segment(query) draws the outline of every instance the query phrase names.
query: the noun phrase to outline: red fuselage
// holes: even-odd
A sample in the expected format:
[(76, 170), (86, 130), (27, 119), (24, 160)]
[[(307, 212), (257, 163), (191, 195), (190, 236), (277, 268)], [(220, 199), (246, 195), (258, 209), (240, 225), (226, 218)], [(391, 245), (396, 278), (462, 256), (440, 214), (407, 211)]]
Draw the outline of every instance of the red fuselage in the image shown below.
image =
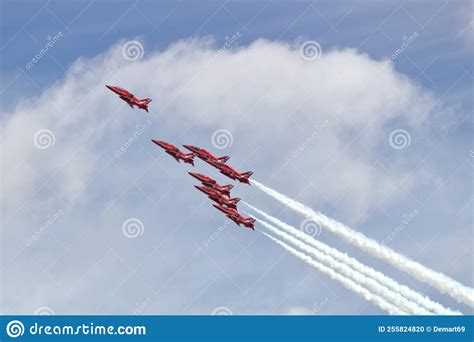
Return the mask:
[(190, 145), (182, 145), (187, 149), (193, 152), (197, 157), (215, 167), (221, 171), (219, 172), (230, 178), (234, 180), (237, 180), (242, 183), (250, 184), (249, 178), (254, 172), (248, 172), (240, 173), (230, 166), (226, 164), (227, 160), (231, 157), (225, 156), (221, 157), (217, 157), (212, 154), (208, 151), (204, 149)]
[(240, 198), (230, 198), (224, 195), (218, 191), (212, 188), (204, 186), (195, 186), (195, 188), (206, 194), (208, 198), (221, 205), (225, 206), (229, 208), (237, 209), (237, 204), (240, 200)]
[(217, 209), (224, 213), (227, 217), (233, 221), (238, 225), (242, 224), (246, 227), (254, 230), (254, 227), (255, 219), (251, 218), (246, 218), (241, 215), (240, 214), (236, 209), (230, 208), (226, 208), (222, 206), (216, 204), (212, 205)]
[(217, 157), (208, 151), (195, 146), (189, 145), (183, 145), (184, 147), (192, 152), (200, 159), (213, 165), (212, 162), (225, 164), (224, 163), (231, 157), (225, 156), (221, 157)]
[(142, 99), (140, 99), (136, 97), (130, 92), (122, 88), (116, 86), (106, 85), (107, 88), (115, 93), (131, 107), (134, 108), (134, 106), (136, 106), (148, 112), (148, 105), (152, 100), (148, 98)]
[(240, 173), (229, 165), (220, 163), (210, 162), (210, 164), (217, 168), (222, 174), (234, 180), (236, 180), (242, 183), (250, 184), (249, 178), (253, 173), (254, 172), (248, 171), (249, 172)]
[(185, 164), (186, 163), (190, 164), (194, 166), (194, 159), (193, 161), (194, 156), (192, 153), (186, 154), (181, 151), (175, 146), (171, 144), (167, 143), (163, 141), (152, 139), (152, 142), (164, 149), (166, 153), (170, 155), (177, 161), (183, 160)]
[(222, 185), (218, 184), (215, 180), (207, 176), (198, 173), (188, 172), (190, 175), (198, 180), (205, 186), (213, 189), (229, 197), (230, 197), (230, 191), (233, 187), (233, 185)]

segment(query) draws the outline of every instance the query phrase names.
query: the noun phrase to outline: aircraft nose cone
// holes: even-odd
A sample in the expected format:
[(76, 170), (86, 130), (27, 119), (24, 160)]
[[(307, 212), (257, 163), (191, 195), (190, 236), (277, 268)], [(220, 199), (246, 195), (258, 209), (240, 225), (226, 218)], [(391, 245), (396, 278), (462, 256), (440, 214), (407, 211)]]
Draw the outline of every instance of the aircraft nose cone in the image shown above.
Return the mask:
[(192, 172), (188, 172), (188, 174), (189, 174), (193, 177), (197, 179), (199, 179), (198, 175), (197, 174)]
[(185, 145), (185, 144), (182, 146), (189, 150), (193, 152), (195, 152), (197, 148), (195, 146), (189, 145)]
[(207, 192), (204, 190), (205, 189), (199, 186), (194, 186), (194, 187), (203, 193), (207, 195)]
[(157, 145), (161, 147), (162, 145), (162, 141), (154, 139), (150, 140)]

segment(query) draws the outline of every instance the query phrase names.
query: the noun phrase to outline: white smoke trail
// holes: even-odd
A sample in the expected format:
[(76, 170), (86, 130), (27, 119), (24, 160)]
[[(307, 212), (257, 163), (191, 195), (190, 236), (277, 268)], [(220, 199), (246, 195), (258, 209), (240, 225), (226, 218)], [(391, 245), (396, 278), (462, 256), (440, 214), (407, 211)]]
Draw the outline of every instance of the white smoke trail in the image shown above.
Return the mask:
[(357, 232), (346, 226), (321, 214), (302, 204), (252, 179), (251, 183), (261, 190), (290, 208), (308, 218), (310, 218), (325, 228), (341, 237), (349, 243), (360, 248), (374, 256), (389, 263), (399, 269), (409, 274), (420, 281), (428, 284), (457, 300), (474, 307), (474, 290), (439, 272), (433, 270), (418, 263), (386, 246), (382, 245), (377, 241), (367, 237), (361, 233)]
[(241, 202), (260, 215), (286, 232), (298, 238), (309, 245), (316, 248), (338, 260), (343, 262), (362, 274), (375, 280), (384, 286), (414, 302), (428, 310), (440, 315), (460, 315), (463, 313), (449, 309), (438, 303), (404, 285), (400, 284), (391, 278), (367, 265), (363, 264), (356, 259), (340, 251), (325, 244), (302, 232), (290, 225), (243, 201)]
[(372, 302), (385, 311), (392, 315), (407, 315), (406, 312), (389, 303), (384, 299), (377, 295), (373, 294), (365, 288), (352, 280), (336, 272), (331, 268), (324, 265), (314, 260), (309, 256), (299, 251), (274, 237), (264, 232), (260, 231), (263, 234), (281, 246), (287, 251), (316, 269), (321, 272), (340, 282), (343, 286), (369, 301)]
[(299, 249), (303, 252), (313, 257), (319, 262), (339, 273), (351, 279), (356, 283), (364, 287), (405, 312), (417, 315), (429, 315), (434, 313), (425, 309), (415, 303), (408, 300), (404, 297), (382, 285), (373, 279), (365, 276), (344, 263), (336, 260), (331, 256), (322, 252), (318, 249), (310, 246), (288, 234), (276, 228), (268, 223), (257, 218), (254, 219), (271, 232)]

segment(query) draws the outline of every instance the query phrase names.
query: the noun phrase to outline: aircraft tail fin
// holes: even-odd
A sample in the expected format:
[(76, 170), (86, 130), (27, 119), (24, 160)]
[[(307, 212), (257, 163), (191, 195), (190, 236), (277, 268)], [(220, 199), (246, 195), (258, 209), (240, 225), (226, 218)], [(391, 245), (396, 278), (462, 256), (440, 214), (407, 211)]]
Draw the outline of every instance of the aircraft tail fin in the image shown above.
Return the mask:
[(185, 163), (192, 164), (190, 165), (194, 166), (194, 154), (190, 153), (189, 154), (185, 154), (183, 159)]
[(145, 104), (149, 104), (151, 101), (152, 103), (152, 99), (148, 98), (143, 98), (145, 99), (142, 99), (139, 101)]
[(230, 158), (229, 156), (223, 156), (219, 158), (217, 158), (219, 161), (224, 163), (228, 161)]
[(249, 218), (247, 219), (246, 219), (244, 223), (245, 227), (250, 228), (250, 229), (255, 230), (254, 225), (254, 223), (257, 221), (253, 218)]

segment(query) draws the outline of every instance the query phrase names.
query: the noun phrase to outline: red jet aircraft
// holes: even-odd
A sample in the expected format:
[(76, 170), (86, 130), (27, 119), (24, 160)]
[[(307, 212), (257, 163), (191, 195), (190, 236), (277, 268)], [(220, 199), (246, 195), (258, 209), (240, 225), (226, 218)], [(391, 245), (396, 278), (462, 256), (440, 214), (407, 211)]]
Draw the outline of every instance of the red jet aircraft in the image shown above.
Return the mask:
[(230, 197), (230, 190), (235, 186), (228, 184), (230, 185), (220, 185), (213, 179), (204, 175), (197, 173), (189, 172), (187, 173), (198, 180), (205, 186), (213, 189), (225, 195)]
[(240, 173), (230, 166), (226, 164), (214, 162), (215, 161), (209, 161), (209, 163), (218, 169), (219, 169), (222, 174), (234, 180), (237, 180), (242, 183), (250, 184), (249, 177), (254, 173), (250, 171), (241, 173)]
[(230, 198), (215, 190), (211, 188), (203, 186), (194, 186), (194, 187), (207, 195), (209, 199), (210, 199), (220, 205), (229, 208), (237, 209), (237, 204), (240, 200), (240, 198)]
[(118, 95), (123, 100), (132, 108), (135, 106), (144, 110), (148, 113), (148, 105), (152, 100), (149, 98), (140, 99), (136, 97), (130, 92), (122, 88), (116, 86), (106, 85), (106, 87)]
[(194, 166), (194, 154), (192, 153), (186, 154), (181, 151), (176, 147), (163, 141), (157, 140), (152, 139), (152, 142), (164, 149), (166, 153), (170, 155), (177, 161), (183, 160), (185, 164), (186, 163), (190, 164)]
[(213, 165), (212, 162), (223, 164), (230, 158), (229, 156), (217, 157), (208, 151), (204, 149), (190, 145), (183, 145), (184, 147), (194, 153), (200, 159)]
[(224, 213), (227, 217), (233, 221), (238, 225), (242, 224), (246, 227), (255, 230), (254, 227), (255, 219), (251, 218), (246, 218), (241, 215), (240, 214), (237, 210), (230, 208), (226, 208), (222, 206), (215, 204), (213, 204), (214, 207)]

